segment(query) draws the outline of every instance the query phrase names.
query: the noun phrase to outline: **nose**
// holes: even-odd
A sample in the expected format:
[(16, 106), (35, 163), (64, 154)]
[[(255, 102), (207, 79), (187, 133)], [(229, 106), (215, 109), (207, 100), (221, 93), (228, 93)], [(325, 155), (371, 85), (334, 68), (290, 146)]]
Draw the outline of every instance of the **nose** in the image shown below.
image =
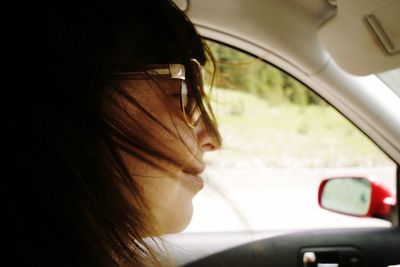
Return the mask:
[(208, 124), (202, 119), (201, 119), (194, 129), (196, 134), (199, 146), (203, 152), (212, 151), (218, 150), (221, 146), (221, 137), (220, 137), (218, 132), (213, 131), (212, 127), (214, 127), (212, 125)]

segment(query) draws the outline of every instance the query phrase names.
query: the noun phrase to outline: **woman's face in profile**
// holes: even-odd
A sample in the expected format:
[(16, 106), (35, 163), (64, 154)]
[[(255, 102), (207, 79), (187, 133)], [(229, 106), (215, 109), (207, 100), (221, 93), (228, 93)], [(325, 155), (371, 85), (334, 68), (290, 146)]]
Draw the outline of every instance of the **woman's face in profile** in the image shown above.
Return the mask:
[(121, 103), (129, 116), (135, 119), (140, 127), (135, 129), (140, 139), (151, 148), (172, 160), (167, 160), (160, 157), (150, 156), (150, 159), (156, 161), (157, 167), (139, 158), (123, 152), (123, 157), (132, 176), (142, 188), (147, 202), (156, 221), (156, 229), (159, 234), (172, 233), (182, 231), (190, 222), (193, 210), (192, 199), (202, 188), (204, 184), (199, 176), (204, 170), (203, 153), (219, 148), (217, 142), (207, 130), (201, 118), (194, 128), (189, 127), (185, 120), (181, 107), (180, 96), (180, 88), (182, 81), (178, 80), (126, 80), (121, 84), (137, 102), (143, 108), (159, 122), (153, 120), (127, 100), (120, 98)]

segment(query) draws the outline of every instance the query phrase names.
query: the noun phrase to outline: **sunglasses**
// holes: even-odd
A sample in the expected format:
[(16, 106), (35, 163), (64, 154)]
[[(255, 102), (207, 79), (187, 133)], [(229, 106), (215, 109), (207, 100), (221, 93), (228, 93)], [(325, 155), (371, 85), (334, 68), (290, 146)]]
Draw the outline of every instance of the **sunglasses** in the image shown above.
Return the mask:
[(203, 80), (204, 70), (200, 63), (195, 59), (190, 59), (190, 67), (194, 76), (188, 86), (186, 77), (185, 66), (181, 64), (165, 64), (149, 65), (144, 67), (143, 71), (137, 72), (122, 72), (114, 73), (114, 75), (123, 76), (123, 80), (137, 80), (160, 79), (176, 79), (181, 81), (180, 88), (180, 104), (184, 120), (190, 128), (194, 128), (199, 121), (202, 113), (199, 105), (196, 99), (201, 99), (205, 96), (203, 84)]

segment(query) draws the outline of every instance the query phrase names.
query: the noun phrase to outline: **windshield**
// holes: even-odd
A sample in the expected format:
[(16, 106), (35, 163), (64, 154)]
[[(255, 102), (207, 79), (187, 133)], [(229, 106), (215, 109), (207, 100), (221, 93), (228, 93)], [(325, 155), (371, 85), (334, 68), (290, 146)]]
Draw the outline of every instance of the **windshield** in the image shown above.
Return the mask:
[(388, 87), (392, 89), (392, 90), (396, 95), (400, 97), (400, 68), (396, 69), (378, 74), (377, 75)]

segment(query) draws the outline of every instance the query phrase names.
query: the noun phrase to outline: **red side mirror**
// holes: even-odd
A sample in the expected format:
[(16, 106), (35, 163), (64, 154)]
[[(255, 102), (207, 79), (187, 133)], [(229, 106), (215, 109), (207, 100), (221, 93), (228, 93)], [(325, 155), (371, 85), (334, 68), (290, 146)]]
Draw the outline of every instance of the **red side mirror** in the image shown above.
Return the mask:
[(320, 184), (318, 195), (318, 201), (321, 208), (335, 212), (348, 215), (360, 217), (368, 217), (389, 218), (393, 209), (396, 205), (396, 199), (395, 197), (386, 186), (376, 181), (369, 179), (366, 177), (332, 177), (324, 179)]

